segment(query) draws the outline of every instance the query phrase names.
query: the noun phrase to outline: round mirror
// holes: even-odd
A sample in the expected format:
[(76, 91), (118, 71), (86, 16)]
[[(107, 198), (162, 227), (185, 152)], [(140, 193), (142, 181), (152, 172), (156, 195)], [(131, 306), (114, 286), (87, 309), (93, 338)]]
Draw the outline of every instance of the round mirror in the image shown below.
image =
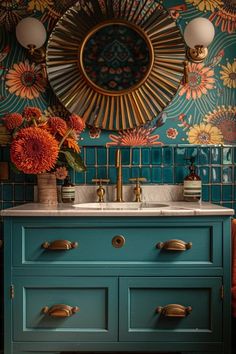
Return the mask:
[(152, 120), (168, 105), (176, 93), (183, 76), (183, 62), (185, 58), (185, 43), (178, 27), (167, 11), (158, 3), (154, 0), (135, 1), (131, 0), (78, 0), (61, 18), (57, 23), (48, 41), (46, 59), (48, 79), (55, 93), (61, 102), (70, 112), (74, 112), (83, 117), (86, 123), (97, 128), (111, 130), (123, 130), (143, 125)]

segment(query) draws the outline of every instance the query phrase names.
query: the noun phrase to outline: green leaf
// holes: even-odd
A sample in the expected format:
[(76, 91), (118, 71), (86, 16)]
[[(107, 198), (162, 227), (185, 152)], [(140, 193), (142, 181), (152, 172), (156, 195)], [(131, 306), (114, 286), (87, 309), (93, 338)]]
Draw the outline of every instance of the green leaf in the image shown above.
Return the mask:
[(59, 152), (65, 155), (67, 162), (71, 168), (78, 172), (82, 172), (86, 171), (86, 168), (80, 155), (79, 154), (72, 151), (68, 151), (64, 150)]

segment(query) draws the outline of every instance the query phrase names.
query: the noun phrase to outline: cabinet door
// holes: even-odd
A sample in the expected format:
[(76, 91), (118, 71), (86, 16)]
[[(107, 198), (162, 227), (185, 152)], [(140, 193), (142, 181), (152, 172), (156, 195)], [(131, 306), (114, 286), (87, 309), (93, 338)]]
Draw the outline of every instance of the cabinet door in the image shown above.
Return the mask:
[(119, 329), (121, 341), (156, 341), (160, 342), (181, 341), (187, 342), (202, 341), (212, 342), (213, 341), (220, 342), (222, 338), (222, 300), (220, 295), (221, 283), (221, 278), (208, 278), (170, 277), (160, 278), (151, 277), (131, 278), (128, 277), (120, 279), (120, 325)]
[(34, 278), (30, 277), (17, 277), (14, 279), (15, 291), (15, 297), (13, 303), (13, 321), (14, 325), (13, 334), (14, 341), (60, 341), (112, 341), (117, 340), (118, 306), (117, 292), (118, 294), (117, 278), (105, 277), (93, 278), (95, 277), (43, 277)]

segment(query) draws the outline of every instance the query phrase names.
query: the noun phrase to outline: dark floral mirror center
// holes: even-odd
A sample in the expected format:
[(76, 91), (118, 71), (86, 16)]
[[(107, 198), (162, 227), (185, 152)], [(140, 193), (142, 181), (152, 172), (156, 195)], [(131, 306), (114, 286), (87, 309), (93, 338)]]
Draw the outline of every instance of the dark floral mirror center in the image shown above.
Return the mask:
[(82, 70), (90, 84), (105, 94), (120, 94), (135, 89), (141, 85), (148, 75), (153, 63), (153, 50), (148, 38), (140, 29), (123, 21), (113, 22), (102, 24), (95, 28), (85, 39), (81, 47), (80, 62)]

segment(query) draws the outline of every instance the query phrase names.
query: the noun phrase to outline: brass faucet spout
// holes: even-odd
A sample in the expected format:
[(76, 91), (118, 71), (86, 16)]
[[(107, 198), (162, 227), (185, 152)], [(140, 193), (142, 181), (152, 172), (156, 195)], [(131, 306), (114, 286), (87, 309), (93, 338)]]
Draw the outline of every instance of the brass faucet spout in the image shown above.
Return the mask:
[(116, 202), (123, 202), (123, 191), (122, 174), (122, 161), (121, 152), (119, 148), (116, 152), (116, 160), (117, 176), (116, 193)]

